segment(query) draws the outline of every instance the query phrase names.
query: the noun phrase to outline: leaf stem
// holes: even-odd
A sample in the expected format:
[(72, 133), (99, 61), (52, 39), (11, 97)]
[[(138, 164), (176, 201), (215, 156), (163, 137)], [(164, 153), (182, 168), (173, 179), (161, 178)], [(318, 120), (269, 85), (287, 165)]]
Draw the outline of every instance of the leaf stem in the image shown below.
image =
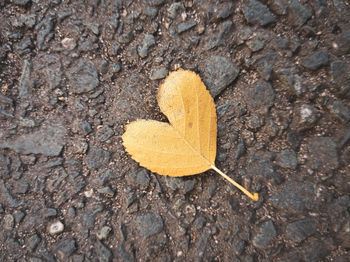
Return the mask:
[(211, 164), (211, 168), (214, 170), (227, 180), (232, 184), (242, 191), (245, 194), (253, 200), (256, 201), (260, 200), (257, 193), (252, 194), (247, 190), (235, 181), (232, 179), (227, 175), (217, 168), (216, 166), (212, 165)]

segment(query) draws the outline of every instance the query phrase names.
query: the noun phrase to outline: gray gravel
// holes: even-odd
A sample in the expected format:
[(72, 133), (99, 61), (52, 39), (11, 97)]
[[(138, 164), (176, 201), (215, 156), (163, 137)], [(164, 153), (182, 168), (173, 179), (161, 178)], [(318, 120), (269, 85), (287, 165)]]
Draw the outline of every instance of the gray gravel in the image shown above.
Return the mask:
[(226, 58), (218, 56), (212, 56), (209, 60), (204, 62), (206, 66), (204, 69), (204, 81), (208, 88), (212, 96), (216, 97), (218, 95), (235, 80), (239, 72), (239, 68), (233, 63), (227, 60)]
[(85, 164), (86, 162), (87, 166), (93, 169), (98, 169), (102, 167), (107, 165), (110, 159), (110, 153), (107, 151), (101, 148), (91, 147), (85, 159)]
[(61, 152), (63, 148), (65, 142), (64, 141), (65, 129), (61, 126), (48, 126), (39, 131), (27, 135), (23, 135), (12, 141), (5, 141), (0, 144), (0, 148), (8, 148), (22, 154), (42, 154), (48, 156), (58, 156)]
[(280, 166), (285, 168), (296, 169), (298, 163), (297, 161), (297, 157), (295, 152), (291, 150), (284, 150), (280, 152), (278, 156), (277, 163)]
[(251, 106), (253, 110), (261, 109), (266, 109), (272, 106), (274, 102), (275, 94), (273, 89), (270, 83), (263, 81), (261, 81), (256, 84), (256, 86), (250, 89), (249, 90), (246, 95), (246, 99), (249, 106)]
[(300, 242), (304, 240), (308, 237), (312, 235), (316, 232), (317, 225), (314, 219), (307, 218), (305, 219), (299, 220), (289, 223), (286, 228), (286, 233), (289, 238), (293, 241), (296, 242)]
[(81, 61), (74, 69), (69, 75), (73, 92), (79, 94), (92, 91), (93, 90), (99, 85), (99, 81), (97, 73), (97, 71), (94, 65), (91, 61), (85, 62)]
[(250, 0), (243, 8), (243, 12), (246, 19), (248, 23), (257, 24), (263, 26), (267, 25), (276, 21), (275, 17), (274, 16), (270, 11), (267, 6), (256, 0)]
[(316, 137), (312, 139), (308, 145), (308, 147), (310, 154), (310, 164), (311, 168), (316, 169), (321, 169), (323, 168), (328, 171), (329, 170), (335, 169), (339, 164), (337, 149), (336, 148), (337, 146), (332, 138), (328, 137)]
[(277, 233), (273, 223), (271, 220), (264, 222), (259, 229), (259, 233), (253, 237), (253, 245), (258, 248), (260, 249), (264, 249), (268, 247), (276, 237), (277, 235)]
[(319, 69), (320, 67), (328, 64), (329, 62), (329, 54), (325, 51), (322, 50), (318, 51), (313, 54), (305, 59), (302, 63), (303, 66), (308, 69), (315, 70)]
[(152, 80), (159, 80), (165, 78), (168, 74), (169, 73), (168, 69), (164, 67), (159, 67), (161, 68), (154, 69), (151, 71), (150, 78)]
[(279, 191), (275, 192), (269, 200), (272, 204), (274, 206), (281, 209), (286, 212), (297, 213), (302, 213), (309, 210), (313, 210), (317, 208), (317, 204), (313, 200), (315, 196), (315, 189), (313, 184), (299, 183), (287, 182)]
[(137, 226), (139, 233), (141, 236), (146, 238), (162, 231), (163, 229), (163, 222), (162, 218), (159, 215), (155, 214), (149, 213), (144, 215), (136, 217)]

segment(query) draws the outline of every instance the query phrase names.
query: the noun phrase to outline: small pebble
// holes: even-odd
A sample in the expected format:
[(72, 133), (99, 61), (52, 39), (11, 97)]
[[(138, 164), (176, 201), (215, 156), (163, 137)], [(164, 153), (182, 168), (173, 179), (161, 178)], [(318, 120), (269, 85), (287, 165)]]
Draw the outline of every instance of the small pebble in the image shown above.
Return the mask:
[(10, 214), (8, 214), (4, 216), (4, 228), (7, 230), (12, 230), (14, 226), (14, 217)]
[(158, 69), (154, 69), (151, 71), (150, 78), (152, 80), (159, 80), (165, 78), (168, 74), (168, 70), (164, 67), (162, 67)]
[(64, 226), (62, 222), (58, 221), (57, 221), (53, 223), (49, 226), (49, 233), (53, 235), (58, 234), (62, 232), (63, 232), (64, 228)]
[(106, 187), (105, 187), (97, 189), (97, 193), (98, 192), (102, 194), (104, 194), (108, 196), (112, 196), (110, 197), (114, 196), (115, 192), (108, 186)]
[(98, 235), (96, 235), (98, 239), (102, 240), (107, 238), (109, 234), (112, 230), (112, 228), (107, 226), (105, 226), (96, 234)]
[(61, 42), (62, 46), (66, 49), (71, 51), (72, 50), (76, 47), (76, 43), (75, 39), (71, 38), (66, 38), (68, 37), (64, 38)]

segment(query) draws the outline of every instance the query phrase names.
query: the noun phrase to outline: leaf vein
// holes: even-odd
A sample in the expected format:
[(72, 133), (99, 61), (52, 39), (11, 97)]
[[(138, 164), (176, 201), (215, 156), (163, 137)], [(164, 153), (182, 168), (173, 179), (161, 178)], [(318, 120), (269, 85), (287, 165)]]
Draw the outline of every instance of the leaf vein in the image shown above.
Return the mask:
[(203, 167), (203, 165), (199, 165), (193, 166), (192, 165), (184, 166), (178, 167), (180, 166), (159, 166), (157, 165), (152, 167), (157, 168), (162, 168), (177, 169), (183, 169), (192, 168)]
[(209, 105), (209, 112), (210, 120), (209, 125), (208, 140), (208, 158), (210, 158), (210, 147), (211, 131), (211, 117), (212, 111), (211, 113), (212, 108), (210, 104)]
[(197, 118), (196, 116), (197, 120), (197, 129), (198, 137), (199, 151), (201, 155), (201, 141), (200, 137), (201, 137), (200, 133), (199, 124), (199, 104), (198, 93), (198, 89), (196, 85), (196, 92), (195, 90), (196, 96), (196, 104)]
[(183, 96), (182, 92), (181, 87), (179, 87), (180, 91), (179, 89), (181, 98), (183, 108), (184, 124), (184, 137), (186, 133), (186, 111), (185, 104), (183, 98)]
[(177, 155), (190, 156), (188, 157), (194, 156), (198, 156), (198, 154), (196, 151), (195, 153), (197, 153), (197, 154), (189, 154), (177, 153), (166, 151), (150, 149), (147, 147), (143, 147), (138, 145), (134, 148), (137, 148), (141, 150), (155, 152), (153, 153), (169, 154), (173, 155)]

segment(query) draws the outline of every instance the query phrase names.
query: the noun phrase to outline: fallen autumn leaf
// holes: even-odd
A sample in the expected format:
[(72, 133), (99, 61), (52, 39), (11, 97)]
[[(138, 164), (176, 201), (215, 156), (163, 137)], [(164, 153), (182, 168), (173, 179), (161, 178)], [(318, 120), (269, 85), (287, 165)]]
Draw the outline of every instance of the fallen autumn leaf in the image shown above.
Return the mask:
[(217, 131), (217, 120), (214, 100), (197, 74), (191, 71), (179, 69), (178, 71), (171, 72), (160, 87), (158, 95), (158, 103), (162, 112), (167, 116), (169, 123), (161, 122), (153, 120), (137, 120), (127, 125), (126, 130), (122, 137), (123, 143), (127, 151), (135, 161), (139, 162), (141, 166), (146, 168), (161, 175), (166, 175), (175, 177), (192, 175), (201, 173), (210, 169), (214, 170), (238, 188), (253, 200), (258, 202), (258, 193), (252, 194), (221, 171), (215, 166)]

